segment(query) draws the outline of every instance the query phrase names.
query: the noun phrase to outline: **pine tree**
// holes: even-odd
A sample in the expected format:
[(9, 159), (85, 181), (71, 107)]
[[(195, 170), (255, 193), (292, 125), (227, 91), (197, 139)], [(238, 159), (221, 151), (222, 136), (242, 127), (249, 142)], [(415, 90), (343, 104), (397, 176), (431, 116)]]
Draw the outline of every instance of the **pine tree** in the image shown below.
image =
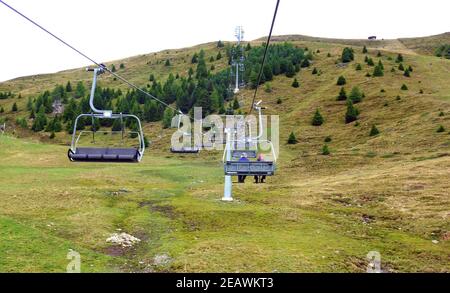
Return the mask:
[(220, 39), (217, 44), (217, 47), (220, 48), (224, 47), (224, 44)]
[(314, 67), (312, 71), (313, 76), (314, 75), (318, 73), (318, 71), (316, 67)]
[(120, 65), (120, 69), (124, 69), (125, 67), (124, 63), (121, 63)]
[(172, 64), (170, 64), (170, 60), (168, 59), (166, 59), (165, 64), (166, 67), (168, 67)]
[(369, 136), (375, 136), (379, 134), (379, 131), (375, 125), (372, 125), (372, 127), (370, 131)]
[(169, 107), (166, 107), (165, 111), (164, 111), (162, 123), (163, 124), (163, 128), (169, 128), (171, 126), (171, 122), (174, 115), (174, 114), (173, 110)]
[(406, 77), (410, 77), (410, 70), (407, 68), (404, 72), (403, 76), (404, 75)]
[(342, 53), (341, 60), (343, 63), (347, 63), (352, 61), (354, 60), (354, 56), (353, 49), (347, 47), (345, 48), (344, 48)]
[(300, 86), (300, 85), (297, 79), (295, 78), (292, 84), (292, 87), (297, 88)]
[(409, 65), (408, 68), (409, 71), (412, 72), (413, 72), (413, 69), (411, 65)]
[(347, 102), (347, 110), (345, 116), (345, 121), (346, 123), (350, 123), (357, 120), (358, 118), (359, 112), (357, 108), (355, 107), (354, 106), (352, 101), (350, 100), (352, 99), (348, 99)]
[(337, 98), (338, 101), (345, 101), (347, 99), (347, 95), (345, 90), (344, 87), (341, 87), (339, 94)]
[(375, 77), (380, 77), (384, 75), (383, 69), (378, 65), (376, 67), (375, 65), (374, 71), (372, 75)]
[(75, 98), (81, 98), (85, 96), (86, 94), (86, 88), (84, 86), (83, 82), (79, 81), (76, 86), (75, 93)]
[(337, 83), (335, 83), (339, 86), (345, 85), (346, 84), (346, 80), (344, 76), (339, 76), (337, 80)]
[(438, 133), (446, 132), (445, 131), (445, 129), (441, 124), (436, 131)]
[(294, 144), (298, 143), (298, 141), (294, 133), (295, 132), (291, 132), (288, 138), (288, 139), (287, 143), (290, 144)]
[(285, 76), (289, 78), (294, 77), (295, 73), (295, 68), (294, 66), (290, 61), (287, 65)]
[(313, 117), (312, 122), (311, 122), (313, 126), (319, 126), (323, 124), (324, 120), (324, 119), (320, 113), (319, 109), (316, 109), (316, 111)]
[(4, 108), (2, 107), (0, 107), (0, 113), (4, 113)]
[(398, 68), (400, 71), (404, 71), (405, 70), (403, 65), (401, 62), (398, 67)]
[(382, 62), (380, 61), (382, 60), (379, 60), (378, 65), (382, 70), (384, 70), (384, 66)]
[(356, 67), (357, 72), (358, 71), (362, 70), (362, 68), (361, 64), (358, 63)]
[(369, 66), (374, 66), (375, 65), (373, 59), (372, 58), (368, 58), (367, 63)]
[(378, 57), (382, 57), (382, 55), (380, 51), (378, 51), (377, 56)]
[(18, 107), (15, 101), (14, 103), (11, 110), (13, 112), (17, 112), (18, 111)]
[(233, 103), (232, 107), (235, 111), (236, 110), (240, 108), (240, 105), (238, 100), (236, 97), (233, 99)]
[(408, 90), (408, 86), (407, 88), (406, 84), (404, 84), (401, 86), (401, 90), (405, 90), (404, 91)]
[(191, 63), (194, 64), (198, 62), (198, 54), (196, 53), (195, 52), (191, 60)]
[(353, 87), (350, 93), (349, 98), (352, 102), (353, 103), (358, 103), (362, 101), (364, 95), (359, 88), (360, 87)]
[(222, 55), (220, 51), (219, 51), (216, 57), (216, 60), (220, 60), (222, 57)]
[(367, 48), (365, 47), (367, 46), (364, 46), (362, 52), (363, 54), (367, 54), (368, 52)]
[(116, 72), (116, 68), (114, 64), (112, 64), (111, 69), (112, 72)]
[(398, 54), (397, 58), (396, 59), (396, 63), (400, 63), (403, 62), (404, 59), (403, 58), (402, 54)]
[(68, 81), (65, 88), (65, 91), (68, 93), (72, 92), (72, 87), (70, 81)]
[(38, 132), (44, 130), (47, 123), (47, 119), (45, 115), (45, 110), (43, 106), (41, 106), (35, 119), (32, 126), (32, 130), (36, 132)]
[(304, 59), (301, 64), (302, 69), (303, 68), (306, 68), (310, 66), (310, 62), (309, 59)]

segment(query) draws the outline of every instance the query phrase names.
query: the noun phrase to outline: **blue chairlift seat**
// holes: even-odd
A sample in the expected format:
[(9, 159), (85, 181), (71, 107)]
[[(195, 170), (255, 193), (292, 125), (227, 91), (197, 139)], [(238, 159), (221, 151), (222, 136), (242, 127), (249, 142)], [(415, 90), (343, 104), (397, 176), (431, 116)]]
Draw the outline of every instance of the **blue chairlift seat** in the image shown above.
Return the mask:
[(85, 162), (89, 161), (98, 162), (138, 162), (140, 158), (140, 154), (138, 148), (104, 148), (82, 147), (77, 147), (74, 152), (70, 149), (68, 153), (69, 159), (72, 161), (81, 161)]

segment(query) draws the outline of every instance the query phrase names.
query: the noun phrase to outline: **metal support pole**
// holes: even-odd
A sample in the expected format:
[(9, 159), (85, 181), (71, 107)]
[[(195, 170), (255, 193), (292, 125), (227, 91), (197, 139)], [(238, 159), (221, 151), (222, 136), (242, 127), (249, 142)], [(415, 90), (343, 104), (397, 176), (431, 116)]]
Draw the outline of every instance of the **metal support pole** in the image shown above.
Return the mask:
[[(230, 175), (225, 175), (224, 184), (224, 196), (222, 197), (222, 201), (233, 201), (232, 194), (232, 179)], [(226, 127), (225, 131), (227, 139), (226, 140), (226, 162), (231, 160), (231, 129), (227, 128)]]

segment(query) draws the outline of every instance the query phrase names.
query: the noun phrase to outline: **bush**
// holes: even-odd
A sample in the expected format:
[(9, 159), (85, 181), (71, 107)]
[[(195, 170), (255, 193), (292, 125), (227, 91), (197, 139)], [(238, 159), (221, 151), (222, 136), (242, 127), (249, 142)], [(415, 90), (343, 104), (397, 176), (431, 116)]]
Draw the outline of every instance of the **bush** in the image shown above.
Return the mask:
[(55, 137), (55, 133), (56, 132), (52, 131), (49, 137), (50, 139), (54, 139)]
[(298, 141), (294, 133), (292, 132), (291, 132), (288, 138), (288, 139), (287, 143), (290, 144), (294, 144), (298, 143)]
[(16, 120), (16, 124), (20, 126), (22, 128), (27, 129), (28, 125), (27, 126), (27, 122), (25, 118), (17, 118)]
[(358, 71), (362, 70), (362, 68), (361, 64), (358, 63), (356, 66), (356, 70)]
[(406, 84), (404, 84), (401, 86), (401, 90), (406, 90), (404, 91), (408, 90), (408, 88)]
[(309, 59), (304, 59), (301, 64), (301, 67), (304, 68), (305, 68), (310, 66), (310, 62)]
[(314, 67), (312, 71), (313, 76), (314, 75), (318, 73), (318, 71), (316, 67)]
[(354, 108), (353, 102), (349, 99), (348, 98), (347, 105), (347, 110), (345, 116), (345, 121), (346, 123), (350, 123), (357, 120), (359, 115), (359, 111), (355, 106)]
[(280, 97), (278, 98), (276, 103), (278, 104), (282, 104), (282, 99)]
[(165, 66), (167, 67), (171, 65), (170, 61), (168, 58), (165, 62)]
[(297, 88), (300, 86), (300, 85), (297, 79), (295, 78), (292, 84), (292, 87)]
[(408, 68), (409, 71), (412, 72), (413, 72), (413, 69), (411, 65), (409, 65)]
[(216, 57), (216, 60), (220, 60), (222, 57), (222, 55), (220, 51), (219, 51)]
[(147, 149), (148, 148), (150, 144), (148, 139), (145, 135), (143, 141), (144, 139), (144, 145)]
[(375, 65), (373, 59), (372, 58), (368, 58), (367, 63), (369, 66), (374, 66)]
[(337, 83), (335, 83), (339, 86), (345, 85), (346, 84), (346, 80), (344, 76), (339, 76), (337, 80)]
[(402, 54), (398, 54), (398, 55), (395, 62), (398, 63), (404, 62), (402, 61), (404, 60)]
[(313, 117), (312, 121), (312, 125), (315, 126), (319, 126), (323, 124), (324, 120), (324, 119), (320, 113), (319, 109), (316, 109), (316, 111)]
[(367, 46), (364, 46), (362, 52), (363, 54), (367, 54), (368, 52), (367, 48), (365, 47)]
[(379, 131), (375, 125), (372, 125), (372, 127), (369, 134), (371, 136), (375, 136), (379, 134)]
[(4, 113), (4, 108), (2, 107), (0, 107), (0, 113)]
[(443, 117), (445, 115), (443, 111), (440, 111), (439, 116), (439, 117)]
[(224, 47), (224, 44), (220, 39), (217, 44), (217, 47), (220, 48)]
[(120, 65), (120, 69), (124, 69), (125, 67), (124, 63), (121, 63)]
[(445, 128), (441, 125), (440, 125), (437, 130), (436, 132), (439, 133), (445, 132)]
[(401, 62), (398, 67), (398, 68), (400, 71), (404, 71), (405, 70), (403, 65)]
[(331, 136), (327, 136), (324, 140), (324, 142), (328, 143), (332, 141), (332, 140)]
[(264, 91), (267, 93), (271, 93), (272, 91), (272, 87), (270, 83), (265, 83), (265, 86)]
[(358, 88), (360, 87), (353, 87), (349, 96), (349, 98), (352, 102), (353, 103), (357, 103), (361, 102), (364, 96), (364, 95), (360, 89)]
[(13, 112), (17, 112), (18, 111), (18, 107), (15, 101), (14, 103), (11, 110)]
[(233, 108), (235, 110), (239, 109), (240, 107), (240, 106), (239, 102), (237, 98), (234, 98), (233, 103), (232, 109)]
[(367, 77), (371, 77), (371, 75), (368, 71), (365, 76)]
[(328, 52), (327, 57), (331, 57), (331, 54), (329, 53)]
[(328, 145), (325, 144), (322, 149), (322, 155), (329, 155), (330, 153), (328, 146)]
[(377, 56), (378, 57), (382, 57), (382, 55), (380, 51), (378, 51)]

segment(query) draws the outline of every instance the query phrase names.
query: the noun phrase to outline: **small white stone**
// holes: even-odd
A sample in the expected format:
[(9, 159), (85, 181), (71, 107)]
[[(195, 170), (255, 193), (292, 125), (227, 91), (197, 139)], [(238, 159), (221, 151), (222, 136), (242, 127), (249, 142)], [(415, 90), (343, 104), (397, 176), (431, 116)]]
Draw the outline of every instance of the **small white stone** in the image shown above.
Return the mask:
[(432, 240), (433, 245), (434, 244), (438, 244), (440, 242), (437, 240)]

